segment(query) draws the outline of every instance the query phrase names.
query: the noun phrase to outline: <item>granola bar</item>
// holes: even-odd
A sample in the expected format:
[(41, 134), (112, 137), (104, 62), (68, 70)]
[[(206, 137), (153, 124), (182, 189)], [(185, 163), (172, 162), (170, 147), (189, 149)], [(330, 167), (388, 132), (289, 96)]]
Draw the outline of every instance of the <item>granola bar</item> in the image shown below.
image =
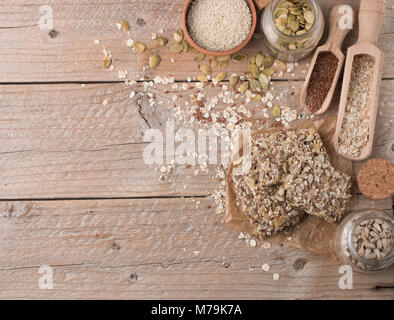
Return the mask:
[(315, 129), (300, 129), (281, 132), (266, 133), (254, 138), (252, 142), (251, 155), (251, 167), (245, 174), (241, 169), (241, 161), (234, 163), (232, 178), (237, 196), (237, 200), (253, 226), (256, 234), (263, 237), (273, 235), (287, 227), (294, 225), (299, 222), (305, 212), (325, 219), (330, 222), (338, 221), (345, 211), (347, 202), (350, 198), (351, 178), (345, 174), (337, 171), (331, 166), (319, 135)]

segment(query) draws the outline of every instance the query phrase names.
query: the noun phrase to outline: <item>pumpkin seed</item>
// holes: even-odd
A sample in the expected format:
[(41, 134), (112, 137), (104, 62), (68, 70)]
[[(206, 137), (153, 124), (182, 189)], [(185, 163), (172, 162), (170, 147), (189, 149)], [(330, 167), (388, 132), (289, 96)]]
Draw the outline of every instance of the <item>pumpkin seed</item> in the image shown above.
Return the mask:
[(208, 75), (212, 73), (211, 67), (207, 65), (202, 65), (200, 68), (200, 70), (204, 73)]
[(163, 46), (167, 45), (168, 41), (169, 40), (164, 37), (160, 36), (156, 38), (155, 37), (155, 42), (157, 46), (161, 47), (165, 47)]
[(221, 72), (219, 73), (218, 73), (216, 77), (216, 81), (218, 82), (222, 81), (226, 78), (227, 74), (226, 72)]
[(259, 68), (263, 66), (264, 56), (259, 53), (256, 56), (255, 63)]
[(200, 82), (204, 83), (208, 81), (207, 75), (203, 74), (200, 74), (200, 76), (199, 74), (197, 78)]
[(199, 54), (200, 53), (196, 48), (192, 47), (190, 47), (190, 51), (194, 54)]
[(180, 44), (183, 40), (184, 36), (182, 30), (178, 29), (173, 33), (173, 36), (175, 43)]
[(252, 72), (249, 72), (245, 73), (246, 78), (249, 80), (251, 80), (256, 79), (256, 78)]
[(265, 68), (263, 71), (264, 74), (268, 76), (270, 76), (274, 74), (275, 72), (275, 70), (271, 68)]
[(313, 24), (314, 22), (315, 17), (313, 12), (311, 9), (310, 11), (306, 11), (304, 14), (305, 21), (310, 24)]
[(189, 45), (187, 41), (184, 41), (182, 42), (183, 46), (183, 53), (187, 53), (189, 50)]
[(226, 55), (224, 56), (219, 56), (215, 59), (218, 59), (216, 60), (220, 62), (229, 60), (231, 57), (230, 55)]
[(274, 58), (272, 56), (268, 55), (266, 56), (265, 56), (262, 63), (265, 69), (266, 68), (270, 67), (272, 66), (274, 62)]
[(146, 49), (146, 45), (141, 42), (136, 41), (133, 46), (135, 49), (137, 51), (141, 53), (144, 53)]
[(224, 61), (221, 61), (219, 65), (219, 69), (222, 70), (226, 69), (228, 66), (228, 60)]
[(239, 89), (241, 93), (245, 93), (248, 89), (249, 87), (249, 82), (244, 82), (240, 85)]
[(269, 80), (268, 76), (263, 73), (261, 73), (259, 77), (259, 83), (264, 90), (267, 90), (269, 85)]
[(107, 56), (105, 56), (102, 61), (102, 63), (104, 67), (105, 68), (109, 68), (111, 66), (112, 62), (112, 61), (111, 57)]
[(200, 62), (204, 60), (205, 58), (205, 54), (201, 53), (200, 53), (196, 55), (193, 60), (196, 62)]
[(211, 63), (211, 68), (213, 68), (217, 66), (218, 66), (219, 63), (217, 59), (215, 58), (212, 59), (210, 65)]
[(182, 52), (184, 48), (182, 44), (175, 44), (170, 47), (170, 52), (173, 53), (180, 53)]
[(234, 75), (232, 76), (231, 76), (229, 80), (230, 84), (230, 85), (235, 86), (238, 82), (238, 76)]
[(160, 64), (161, 59), (160, 55), (156, 54), (152, 55), (149, 59), (149, 65), (150, 69), (154, 69), (155, 68)]
[(259, 94), (257, 94), (254, 98), (253, 96), (253, 100), (258, 102), (262, 100), (262, 96)]
[(272, 112), (274, 118), (280, 118), (281, 114), (280, 108), (278, 106), (274, 106)]
[(242, 53), (237, 53), (239, 54), (235, 54), (231, 57), (234, 62), (239, 63), (246, 61), (248, 57), (247, 55)]
[(254, 79), (249, 81), (251, 90), (254, 91), (260, 92), (261, 90), (261, 86), (259, 81)]
[(312, 7), (310, 3), (308, 2), (297, 0), (289, 0), (278, 4), (274, 11), (274, 22), (279, 30), (287, 35), (292, 36), (296, 36), (304, 34), (304, 33), (297, 34), (297, 32), (302, 31), (308, 31), (315, 22), (315, 15)]
[(258, 68), (256, 64), (249, 62), (248, 65), (249, 70), (252, 72), (255, 77), (258, 77), (260, 73), (260, 69)]
[(127, 30), (125, 31), (130, 31), (130, 26), (128, 22), (129, 21), (123, 20), (122, 19), (121, 24), (122, 29)]

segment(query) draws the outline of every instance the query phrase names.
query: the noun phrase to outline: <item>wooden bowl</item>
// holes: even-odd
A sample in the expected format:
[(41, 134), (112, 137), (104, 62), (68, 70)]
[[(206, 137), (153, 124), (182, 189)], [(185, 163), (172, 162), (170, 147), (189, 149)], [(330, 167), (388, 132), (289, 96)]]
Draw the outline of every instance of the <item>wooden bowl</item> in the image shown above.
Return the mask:
[(252, 25), (249, 33), (245, 40), (239, 45), (230, 50), (220, 52), (218, 51), (211, 51), (201, 47), (196, 43), (194, 42), (189, 33), (187, 27), (187, 14), (193, 0), (187, 0), (184, 7), (183, 12), (182, 22), (183, 26), (183, 30), (185, 37), (189, 44), (199, 51), (207, 55), (214, 56), (218, 56), (231, 55), (239, 51), (245, 47), (249, 42), (251, 40), (255, 30), (257, 21), (257, 15), (255, 6), (252, 0), (245, 0), (249, 6), (252, 16)]

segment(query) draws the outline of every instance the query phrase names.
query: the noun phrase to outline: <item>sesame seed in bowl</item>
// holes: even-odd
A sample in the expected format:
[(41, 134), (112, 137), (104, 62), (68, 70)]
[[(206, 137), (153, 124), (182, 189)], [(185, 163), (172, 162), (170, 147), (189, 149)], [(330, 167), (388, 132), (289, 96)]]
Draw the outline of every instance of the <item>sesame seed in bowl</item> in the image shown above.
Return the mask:
[(193, 0), (187, 2), (184, 14), (184, 26), (187, 38), (189, 35), (191, 44), (204, 53), (229, 53), (237, 51), (247, 44), (253, 34), (256, 22), (256, 13), (252, 1), (240, 0)]

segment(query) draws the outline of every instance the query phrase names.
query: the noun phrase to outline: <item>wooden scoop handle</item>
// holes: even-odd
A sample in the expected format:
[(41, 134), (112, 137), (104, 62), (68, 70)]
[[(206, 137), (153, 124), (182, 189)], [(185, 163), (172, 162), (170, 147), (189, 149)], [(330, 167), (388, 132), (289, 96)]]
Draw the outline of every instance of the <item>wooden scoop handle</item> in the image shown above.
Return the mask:
[(358, 42), (364, 42), (371, 43), (376, 45), (378, 41), (378, 36), (380, 32), (384, 19), (384, 13), (386, 4), (386, 0), (361, 0), (360, 6), (359, 17), (359, 37)]
[[(330, 14), (329, 30), (329, 34), (328, 39), (326, 43), (331, 50), (338, 48), (340, 51), (344, 39), (350, 30), (350, 29), (345, 26), (340, 25), (341, 20), (344, 16), (345, 12), (342, 12), (341, 7), (342, 9), (343, 5), (336, 5), (332, 10)], [(354, 22), (355, 14), (352, 8), (348, 7), (352, 10), (353, 20)]]
[(254, 0), (255, 5), (258, 10), (262, 10), (268, 3), (272, 1), (273, 0)]

